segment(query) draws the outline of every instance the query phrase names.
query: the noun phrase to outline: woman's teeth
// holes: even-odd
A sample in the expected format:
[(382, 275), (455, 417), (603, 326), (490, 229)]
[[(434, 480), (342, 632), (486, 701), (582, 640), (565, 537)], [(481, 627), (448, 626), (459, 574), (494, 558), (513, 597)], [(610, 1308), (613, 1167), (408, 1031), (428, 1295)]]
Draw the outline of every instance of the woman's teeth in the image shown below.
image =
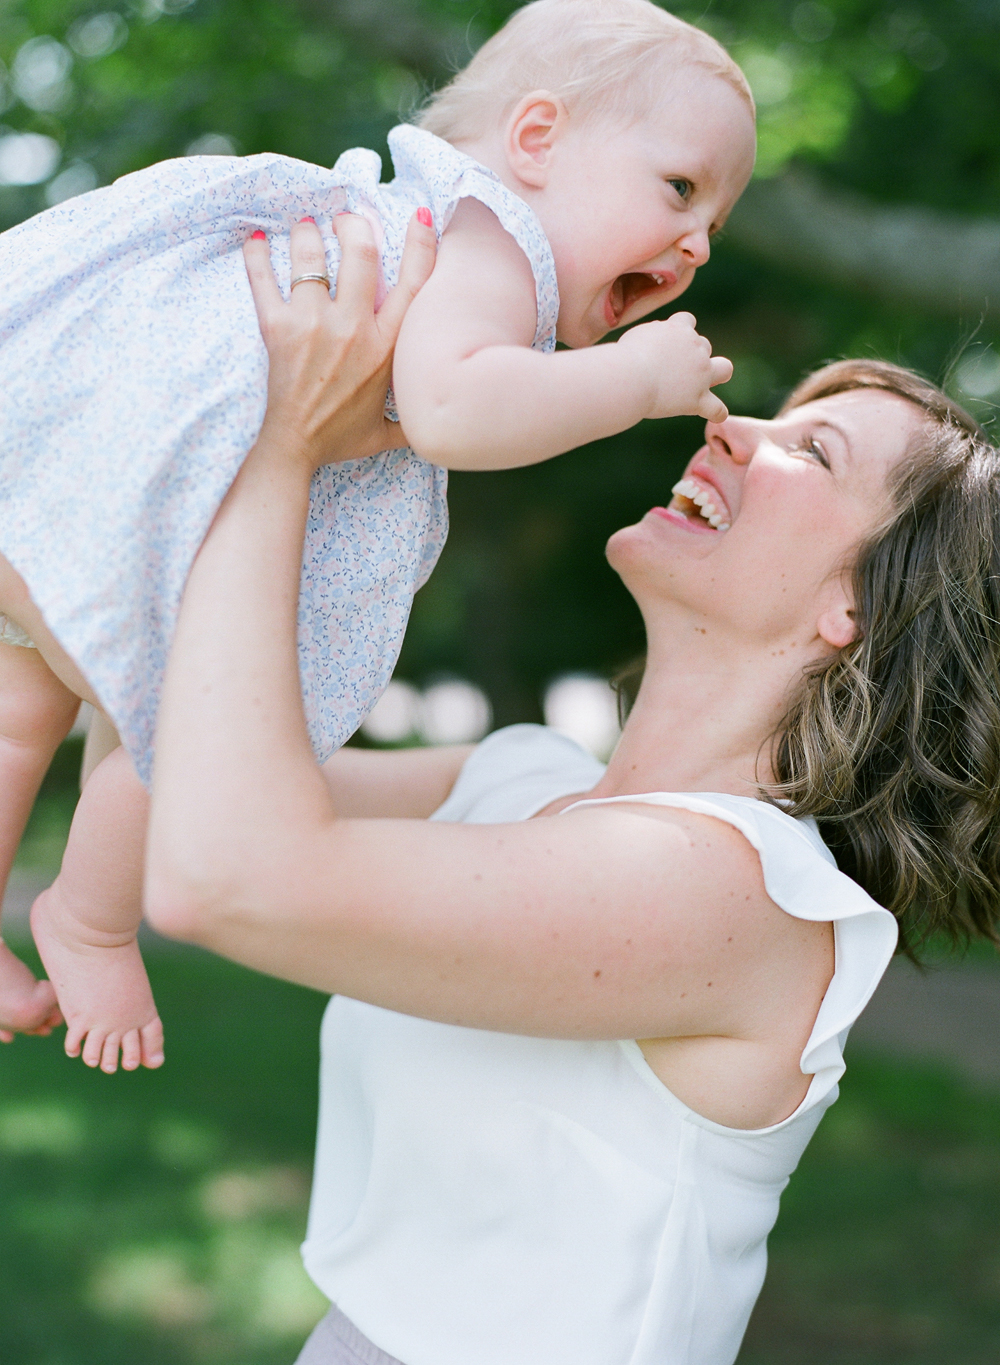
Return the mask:
[(673, 496), (691, 503), (703, 519), (716, 530), (725, 531), (730, 528), (730, 522), (725, 519), (725, 513), (718, 510), (709, 491), (692, 479), (684, 478), (672, 487)]

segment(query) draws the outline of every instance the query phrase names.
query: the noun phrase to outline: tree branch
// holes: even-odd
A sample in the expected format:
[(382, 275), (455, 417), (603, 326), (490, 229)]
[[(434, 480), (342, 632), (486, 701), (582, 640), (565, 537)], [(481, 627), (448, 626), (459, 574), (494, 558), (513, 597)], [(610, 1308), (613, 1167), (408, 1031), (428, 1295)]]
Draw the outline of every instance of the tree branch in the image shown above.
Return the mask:
[(752, 181), (726, 227), (727, 238), (761, 259), (894, 302), (903, 301), (968, 320), (1000, 312), (1000, 219), (964, 217), (922, 207), (881, 205), (849, 191), (831, 188), (803, 170), (794, 170), (772, 180)]

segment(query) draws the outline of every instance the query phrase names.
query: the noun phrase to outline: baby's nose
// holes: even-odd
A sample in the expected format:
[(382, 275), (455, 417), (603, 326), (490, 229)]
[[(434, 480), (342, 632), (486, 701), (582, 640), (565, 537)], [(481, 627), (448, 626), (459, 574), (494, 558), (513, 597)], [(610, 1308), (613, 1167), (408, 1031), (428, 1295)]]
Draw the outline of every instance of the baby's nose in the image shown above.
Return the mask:
[(686, 260), (692, 267), (697, 268), (707, 263), (710, 257), (710, 241), (707, 233), (702, 228), (687, 233), (679, 240), (678, 244)]

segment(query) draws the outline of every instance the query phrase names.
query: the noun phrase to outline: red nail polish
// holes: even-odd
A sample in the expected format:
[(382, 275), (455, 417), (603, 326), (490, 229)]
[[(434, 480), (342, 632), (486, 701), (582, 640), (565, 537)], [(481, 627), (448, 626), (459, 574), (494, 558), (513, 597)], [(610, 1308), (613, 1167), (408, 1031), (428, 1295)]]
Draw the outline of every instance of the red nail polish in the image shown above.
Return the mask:
[(263, 231), (258, 229), (252, 233), (252, 240), (266, 240), (266, 235)]
[(301, 218), (300, 223), (309, 223), (315, 225), (315, 221), (313, 217), (309, 216)]
[(431, 213), (429, 209), (425, 207), (420, 207), (417, 211), (417, 219), (422, 225), (429, 227), (433, 225), (433, 221)]

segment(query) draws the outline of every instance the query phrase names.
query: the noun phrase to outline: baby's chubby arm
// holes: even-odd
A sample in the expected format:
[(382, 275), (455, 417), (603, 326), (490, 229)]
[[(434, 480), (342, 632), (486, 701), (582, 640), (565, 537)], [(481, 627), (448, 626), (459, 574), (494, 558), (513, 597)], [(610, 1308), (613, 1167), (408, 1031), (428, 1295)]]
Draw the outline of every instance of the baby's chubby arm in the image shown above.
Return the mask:
[(426, 460), (454, 469), (508, 468), (539, 462), (596, 439), (620, 432), (647, 418), (690, 414), (723, 421), (727, 409), (710, 387), (731, 377), (731, 363), (711, 356), (710, 344), (696, 333), (690, 313), (634, 327), (614, 344), (547, 355), (530, 349), (536, 326), (535, 288), (531, 269), (521, 249), (489, 210), (473, 199), (461, 201), (441, 242), (434, 272), (408, 310), (396, 348), (393, 381), (401, 422), (414, 449)]

